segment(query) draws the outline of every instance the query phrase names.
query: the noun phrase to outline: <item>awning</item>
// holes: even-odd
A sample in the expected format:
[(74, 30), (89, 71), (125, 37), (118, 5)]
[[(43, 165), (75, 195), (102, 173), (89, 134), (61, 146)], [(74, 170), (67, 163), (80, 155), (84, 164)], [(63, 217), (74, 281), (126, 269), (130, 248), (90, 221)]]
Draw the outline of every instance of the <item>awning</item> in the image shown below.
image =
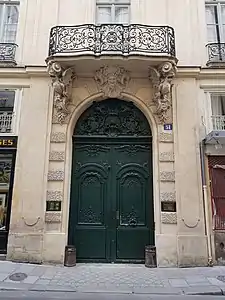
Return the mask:
[(214, 130), (212, 131), (206, 136), (205, 140), (205, 144), (218, 145), (225, 145), (225, 130), (217, 131)]

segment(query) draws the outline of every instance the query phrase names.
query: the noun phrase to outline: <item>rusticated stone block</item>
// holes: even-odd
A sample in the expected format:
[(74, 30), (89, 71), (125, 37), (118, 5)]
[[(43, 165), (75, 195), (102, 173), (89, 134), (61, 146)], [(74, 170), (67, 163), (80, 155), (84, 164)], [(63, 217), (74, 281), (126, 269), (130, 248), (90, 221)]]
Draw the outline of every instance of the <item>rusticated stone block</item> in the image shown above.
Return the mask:
[(161, 171), (160, 174), (160, 181), (169, 182), (174, 182), (175, 180), (175, 172), (173, 171)]
[(160, 194), (160, 198), (161, 202), (165, 201), (170, 202), (175, 202), (176, 200), (176, 193), (174, 192), (161, 192)]
[(64, 179), (64, 171), (62, 170), (52, 170), (48, 172), (48, 181), (63, 181)]
[(161, 212), (161, 219), (162, 223), (167, 224), (176, 224), (177, 222), (177, 213), (175, 212)]
[(62, 132), (53, 132), (51, 135), (51, 142), (54, 143), (65, 143), (66, 141), (66, 134)]
[(48, 190), (47, 193), (47, 201), (62, 201), (63, 199), (63, 193), (62, 191), (52, 190)]

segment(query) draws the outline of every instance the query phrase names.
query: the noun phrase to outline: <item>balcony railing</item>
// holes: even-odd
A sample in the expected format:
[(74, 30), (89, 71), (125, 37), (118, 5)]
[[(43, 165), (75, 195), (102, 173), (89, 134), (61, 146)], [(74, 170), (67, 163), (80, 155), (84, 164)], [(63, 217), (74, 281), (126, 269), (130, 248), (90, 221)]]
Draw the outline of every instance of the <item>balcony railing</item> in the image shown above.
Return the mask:
[(50, 33), (49, 56), (57, 55), (66, 55), (70, 54), (77, 55), (86, 54), (99, 56), (105, 54), (114, 55), (112, 54), (126, 56), (130, 55), (163, 56), (175, 57), (175, 36), (173, 28), (166, 26), (152, 26), (132, 24), (127, 26), (120, 24), (110, 24), (96, 25), (89, 24), (85, 25), (65, 26), (57, 26), (52, 28)]
[(211, 43), (207, 45), (208, 53), (208, 60), (207, 64), (213, 63), (217, 63), (224, 62), (225, 64), (225, 43)]
[(225, 115), (214, 115), (216, 116), (212, 116), (212, 120), (213, 130), (219, 130), (217, 131), (224, 130), (225, 130)]
[(0, 43), (0, 64), (7, 64), (16, 65), (16, 63), (15, 58), (17, 45), (13, 43)]
[(13, 125), (12, 127), (13, 119), (13, 113), (11, 112), (4, 112), (6, 111), (2, 112), (0, 110), (0, 133), (11, 133), (13, 130)]

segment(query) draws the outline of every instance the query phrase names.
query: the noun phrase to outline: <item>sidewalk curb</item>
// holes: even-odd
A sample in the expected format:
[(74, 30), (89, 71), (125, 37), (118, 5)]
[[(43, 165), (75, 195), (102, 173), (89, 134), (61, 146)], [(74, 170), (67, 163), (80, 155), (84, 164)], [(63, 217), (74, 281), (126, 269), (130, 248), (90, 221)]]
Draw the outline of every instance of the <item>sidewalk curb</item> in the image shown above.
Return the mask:
[[(74, 289), (69, 287), (57, 286), (59, 287), (53, 286), (38, 286), (40, 287), (35, 286), (31, 287), (25, 286), (21, 286), (23, 284), (13, 287), (0, 287), (0, 292), (18, 292), (16, 291), (25, 292), (23, 291), (30, 292), (44, 292), (49, 293), (53, 292), (64, 293), (69, 293), (92, 294), (90, 293), (99, 294), (103, 294), (132, 295), (165, 295), (163, 296), (170, 295), (194, 295), (198, 296), (199, 295), (204, 296), (202, 295), (209, 296), (221, 296), (225, 295), (225, 291), (217, 286), (215, 286), (208, 288), (204, 287), (196, 288), (195, 287), (193, 291), (192, 288), (188, 288), (177, 290), (170, 289), (164, 288), (156, 290), (154, 287), (150, 288), (146, 291), (140, 292), (132, 290), (119, 290), (95, 289)], [(201, 290), (204, 288), (205, 290)]]

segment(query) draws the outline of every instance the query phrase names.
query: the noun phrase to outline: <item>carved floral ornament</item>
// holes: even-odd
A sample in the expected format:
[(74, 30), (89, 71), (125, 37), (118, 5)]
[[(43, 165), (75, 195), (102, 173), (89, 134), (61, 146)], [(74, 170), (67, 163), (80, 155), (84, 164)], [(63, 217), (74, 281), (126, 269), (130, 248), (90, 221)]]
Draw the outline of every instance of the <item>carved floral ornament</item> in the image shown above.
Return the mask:
[(49, 74), (52, 79), (52, 83), (54, 91), (54, 107), (56, 111), (57, 118), (60, 124), (62, 124), (65, 120), (65, 119), (69, 114), (70, 113), (69, 109), (69, 105), (71, 102), (72, 86), (73, 79), (77, 78), (76, 77), (75, 73), (73, 68), (63, 69), (59, 63), (50, 61), (48, 63), (47, 69)]
[(172, 86), (172, 82), (176, 74), (177, 68), (176, 69), (176, 64), (172, 62), (165, 62), (156, 68), (150, 67), (149, 68), (149, 78), (151, 81), (153, 85), (154, 91), (153, 102), (155, 103), (156, 107), (156, 113), (158, 116), (161, 123), (165, 123), (165, 122), (167, 118), (167, 113), (168, 111), (171, 107), (172, 103), (171, 90)]
[(121, 92), (123, 92), (128, 84), (130, 80), (129, 72), (122, 67), (116, 66), (109, 67), (107, 66), (103, 66), (98, 70), (96, 71), (95, 76), (94, 78), (97, 84), (99, 90), (104, 93), (104, 96), (111, 98), (116, 98), (120, 96)]

